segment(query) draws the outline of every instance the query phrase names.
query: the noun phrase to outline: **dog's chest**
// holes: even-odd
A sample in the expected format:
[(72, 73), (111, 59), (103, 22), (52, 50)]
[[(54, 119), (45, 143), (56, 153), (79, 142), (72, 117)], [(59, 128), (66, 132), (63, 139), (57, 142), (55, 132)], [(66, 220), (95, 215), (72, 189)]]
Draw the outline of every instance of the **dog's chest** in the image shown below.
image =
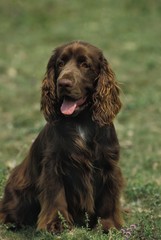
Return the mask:
[(80, 139), (86, 143), (89, 144), (93, 142), (94, 136), (94, 129), (91, 125), (90, 128), (87, 124), (87, 126), (78, 125), (76, 129), (77, 129), (77, 133)]
[(81, 126), (77, 126), (77, 132), (80, 137), (85, 141), (89, 138), (88, 137), (89, 134), (86, 129)]

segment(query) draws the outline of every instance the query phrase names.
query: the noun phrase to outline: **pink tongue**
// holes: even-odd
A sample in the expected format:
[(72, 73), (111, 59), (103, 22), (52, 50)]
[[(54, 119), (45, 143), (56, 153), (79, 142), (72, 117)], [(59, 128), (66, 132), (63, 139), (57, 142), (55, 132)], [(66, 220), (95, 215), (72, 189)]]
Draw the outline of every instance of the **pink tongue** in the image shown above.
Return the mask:
[(70, 115), (73, 114), (73, 113), (75, 110), (77, 106), (77, 103), (73, 101), (71, 101), (64, 99), (62, 104), (61, 109), (62, 114), (66, 115)]

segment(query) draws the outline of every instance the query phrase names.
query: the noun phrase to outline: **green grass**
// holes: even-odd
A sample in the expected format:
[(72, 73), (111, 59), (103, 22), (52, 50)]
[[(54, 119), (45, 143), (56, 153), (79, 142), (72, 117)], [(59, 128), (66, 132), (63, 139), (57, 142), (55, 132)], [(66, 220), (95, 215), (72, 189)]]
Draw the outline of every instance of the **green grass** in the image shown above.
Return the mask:
[(1, 0), (0, 5), (0, 84), (0, 191), (2, 195), (5, 182), (8, 175), (8, 170), (23, 159), (33, 140), (43, 126), (45, 121), (39, 110), (40, 91), (41, 83), (50, 54), (57, 45), (76, 39), (85, 40), (101, 48), (112, 65), (122, 89), (122, 99), (124, 107), (115, 122), (122, 149), (121, 158), (121, 164), (126, 181), (126, 186), (123, 199), (123, 206), (130, 209), (130, 213), (125, 214), (126, 225), (123, 234), (115, 230), (111, 230), (108, 236), (99, 231), (88, 231), (88, 229), (75, 229), (70, 232), (66, 231), (60, 236), (52, 236), (47, 233), (35, 232), (35, 228), (29, 228), (13, 233), (4, 226), (0, 226), (0, 239), (5, 240), (31, 239), (35, 240), (64, 239), (70, 240), (79, 239), (85, 240), (108, 239), (125, 239), (126, 232), (130, 231), (130, 225), (136, 224), (137, 228), (132, 231), (128, 239), (151, 239), (160, 239), (161, 233), (161, 196), (161, 119), (161, 81), (160, 76), (161, 54), (161, 46), (160, 42), (161, 36), (160, 26), (161, 18), (161, 2), (152, 0), (124, 0), (78, 1), (52, 0), (22, 1), (18, 0), (10, 1)]

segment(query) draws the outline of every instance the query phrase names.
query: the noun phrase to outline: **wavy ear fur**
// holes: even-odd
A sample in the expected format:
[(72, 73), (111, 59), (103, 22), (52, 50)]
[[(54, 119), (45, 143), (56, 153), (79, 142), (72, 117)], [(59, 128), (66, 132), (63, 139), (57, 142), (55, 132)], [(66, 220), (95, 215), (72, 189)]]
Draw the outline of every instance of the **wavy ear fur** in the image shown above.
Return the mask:
[(44, 78), (42, 84), (41, 104), (41, 109), (44, 115), (45, 119), (49, 122), (53, 121), (56, 117), (56, 100), (55, 83), (55, 74), (54, 70), (55, 60), (55, 55), (53, 55), (50, 59), (48, 64), (47, 66), (47, 70)]
[(121, 102), (119, 98), (119, 88), (116, 81), (115, 80), (115, 76), (108, 63), (106, 59), (105, 58), (101, 61), (103, 61), (98, 79), (98, 80), (95, 93), (93, 95), (93, 120), (97, 122), (101, 126), (107, 125), (111, 123), (119, 111), (121, 107)]

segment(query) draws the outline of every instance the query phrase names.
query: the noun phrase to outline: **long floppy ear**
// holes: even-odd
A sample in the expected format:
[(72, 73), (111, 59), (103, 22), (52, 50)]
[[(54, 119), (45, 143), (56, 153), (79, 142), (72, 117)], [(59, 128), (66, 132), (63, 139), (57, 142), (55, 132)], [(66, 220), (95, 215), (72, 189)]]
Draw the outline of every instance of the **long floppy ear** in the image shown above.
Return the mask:
[(47, 70), (44, 78), (42, 84), (41, 102), (41, 109), (44, 115), (45, 119), (49, 122), (51, 122), (55, 120), (56, 116), (56, 100), (55, 83), (55, 73), (54, 69), (55, 61), (55, 55), (53, 54), (50, 59), (47, 66)]
[(97, 122), (101, 126), (108, 125), (112, 122), (116, 115), (119, 111), (121, 107), (121, 102), (119, 98), (119, 88), (117, 82), (116, 82), (114, 73), (109, 66), (108, 61), (104, 58), (103, 58), (97, 84), (95, 93), (93, 95), (93, 120)]

